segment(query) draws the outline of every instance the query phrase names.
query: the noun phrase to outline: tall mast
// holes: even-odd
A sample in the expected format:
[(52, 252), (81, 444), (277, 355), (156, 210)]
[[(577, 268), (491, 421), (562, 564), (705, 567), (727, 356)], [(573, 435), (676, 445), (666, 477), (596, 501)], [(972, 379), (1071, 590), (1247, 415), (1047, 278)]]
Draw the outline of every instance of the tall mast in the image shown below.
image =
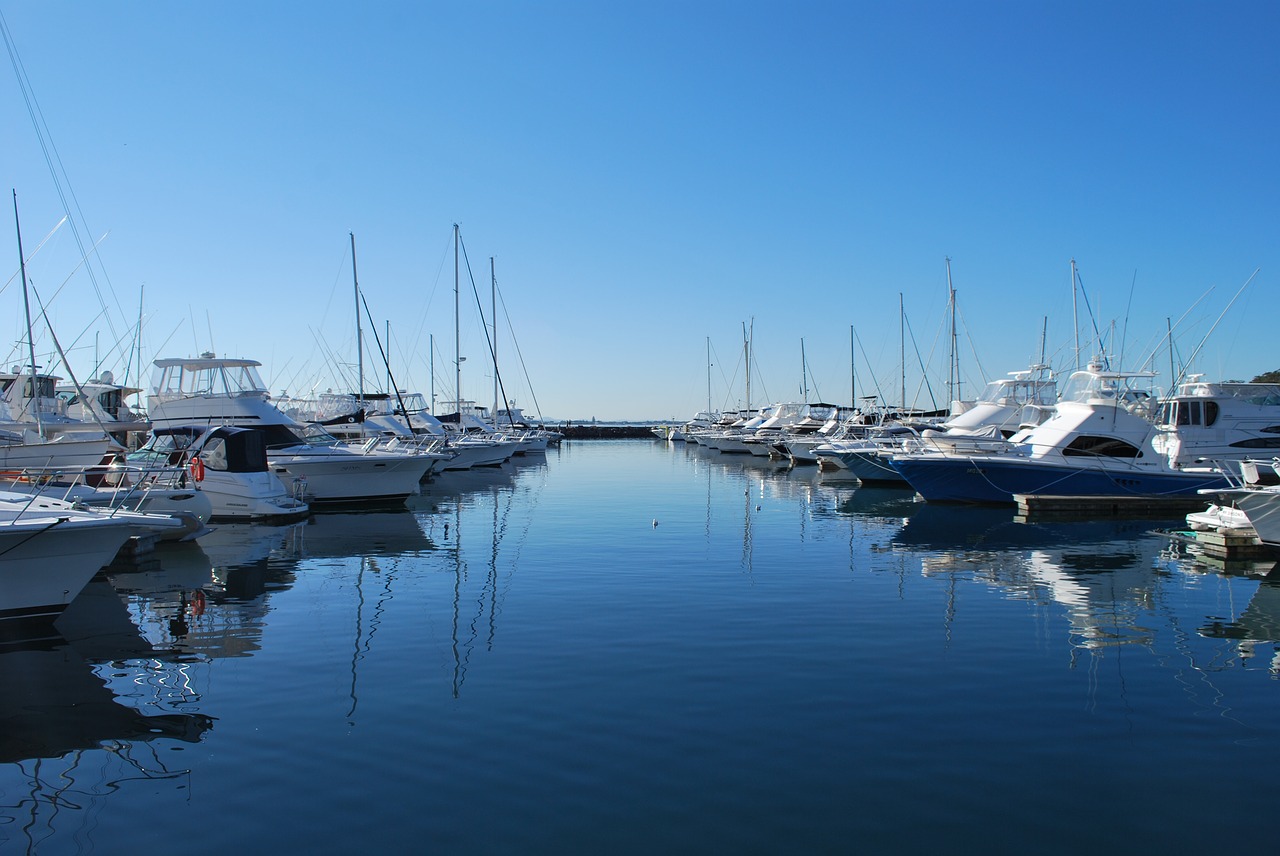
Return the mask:
[(496, 276), (495, 259), (491, 256), (491, 305), (493, 337), (492, 342), (492, 349), (494, 376), (494, 403), (492, 417), (493, 427), (496, 433), (498, 426), (499, 381), (497, 357), (497, 346), (498, 330), (496, 310)]
[(431, 415), (435, 417), (436, 411), (435, 377), (434, 370), (434, 334), (429, 334), (429, 356), (430, 390), (430, 401)]
[(900, 407), (904, 412), (906, 408), (905, 377), (905, 313), (903, 301), (903, 295), (900, 291), (900, 349), (901, 371), (901, 402)]
[(950, 264), (950, 258), (946, 257), (947, 280), (949, 297), (951, 353), (949, 364), (948, 386), (950, 402), (960, 399), (960, 377), (956, 322), (956, 294), (952, 282)]
[(25, 271), (25, 256), (22, 245), (20, 223), (16, 192), (16, 188), (13, 192), (13, 198), (18, 250), (20, 258), (20, 268), (23, 287), (23, 298), (28, 340), (30, 367), (31, 400), (38, 433), (43, 438), (44, 434), (40, 408), (40, 398), (37, 384), (36, 367), (28, 289), (28, 283)]
[[(460, 367), (461, 362), (460, 349), (460, 330), (459, 313), (460, 309), (459, 288), (459, 248), (460, 238), (458, 224), (454, 223), (455, 251), (455, 400), (457, 412), (461, 414)], [(458, 427), (461, 428), (461, 420)]]
[(808, 403), (807, 380), (807, 366), (805, 358), (805, 353), (804, 340), (802, 336), (801, 341), (802, 369), (802, 379), (801, 390), (803, 398), (803, 403)]
[(853, 325), (850, 325), (850, 342), (851, 364), (851, 408), (857, 409), (856, 384), (856, 373), (855, 334)]
[(709, 417), (712, 409), (711, 360), (711, 352), (710, 339), (708, 335), (706, 339), (707, 365), (707, 411)]
[(360, 297), (357, 272), (355, 241), (353, 231), (350, 235), (352, 258), (353, 281), (357, 338), (358, 391), (360, 404), (363, 405), (365, 396), (363, 372), (363, 346), (362, 329), (360, 317)]
[(1075, 356), (1075, 371), (1081, 370), (1080, 355), (1080, 343), (1079, 326), (1077, 304), (1077, 281), (1076, 264), (1073, 257), (1070, 261), (1071, 269), (1072, 285), (1073, 324), (1074, 330)]

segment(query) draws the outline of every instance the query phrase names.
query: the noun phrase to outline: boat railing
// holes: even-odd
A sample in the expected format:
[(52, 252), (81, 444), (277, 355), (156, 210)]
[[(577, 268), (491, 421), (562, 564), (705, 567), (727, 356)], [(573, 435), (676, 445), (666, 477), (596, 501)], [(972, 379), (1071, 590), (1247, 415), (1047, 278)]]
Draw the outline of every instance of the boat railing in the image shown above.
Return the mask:
[(104, 501), (112, 507), (118, 507), (135, 499), (143, 499), (156, 490), (195, 489), (195, 478), (185, 467), (159, 464), (140, 465), (133, 462), (124, 463), (118, 460), (109, 464), (101, 464), (84, 467), (32, 467), (0, 471), (0, 487), (20, 492), (29, 492), (70, 502), (81, 501), (84, 497), (86, 488), (95, 491), (95, 499)]

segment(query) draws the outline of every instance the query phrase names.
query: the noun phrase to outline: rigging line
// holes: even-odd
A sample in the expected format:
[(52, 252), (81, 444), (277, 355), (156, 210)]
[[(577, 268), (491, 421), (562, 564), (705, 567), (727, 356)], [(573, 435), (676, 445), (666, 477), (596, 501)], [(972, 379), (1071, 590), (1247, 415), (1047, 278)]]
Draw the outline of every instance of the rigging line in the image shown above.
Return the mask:
[(1241, 295), (1248, 287), (1261, 270), (1257, 267), (1224, 308), (1190, 356), (1184, 366), (1183, 370), (1174, 383), (1172, 393), (1187, 375), (1192, 363), (1222, 320)]
[(530, 378), (514, 330), (500, 285), (497, 289), (498, 296), (513, 344), (516, 350), (523, 373), (540, 422), (543, 421), (542, 413)]
[(1124, 358), (1124, 352), (1127, 341), (1127, 331), (1134, 292), (1136, 288), (1136, 280), (1137, 272), (1135, 268), (1132, 279), (1124, 319), (1119, 350), (1119, 362), (1121, 366), (1125, 365)]
[[(440, 257), (440, 262), (436, 276), (418, 319), (416, 329), (412, 329), (412, 338), (410, 350), (411, 354), (418, 351), (426, 326), (427, 315), (437, 290), (452, 248), (453, 236), (451, 229), (447, 236), (446, 242)], [(427, 364), (428, 372), (430, 369), (430, 360), (428, 357)]]
[[(479, 313), (482, 327), (493, 365), (494, 373), (499, 385), (499, 389), (504, 401), (506, 400), (505, 388), (498, 370), (494, 343), (490, 337), (488, 327), (484, 323), (484, 313), (470, 266), (465, 244), (459, 236), (463, 257), (466, 262), (469, 277)], [(459, 399), (459, 412), (461, 412), (461, 403)], [(496, 414), (493, 415), (496, 420)]]
[[(0, 13), (0, 32), (3, 36), (13, 69), (44, 158), (65, 214), (70, 215), (72, 208), (67, 199), (67, 191), (71, 196), (75, 210), (82, 222), (86, 219), (73, 190), (69, 186), (69, 179), (57, 148), (48, 132), (48, 125), (44, 118), (6, 21)], [(101, 306), (107, 306), (92, 265), (86, 265), (86, 270)], [(100, 256), (94, 252), (118, 311), (125, 316)], [(88, 257), (76, 220), (71, 217), (70, 222), (73, 236), (82, 257)], [(113, 336), (117, 336), (111, 316), (108, 311), (106, 318), (109, 329)], [(58, 171), (68, 186), (65, 191)]]
[[(880, 387), (878, 378), (873, 371), (872, 376), (872, 381), (877, 391), (877, 395), (882, 403), (886, 401), (885, 397)], [(855, 330), (855, 339), (860, 350), (862, 351), (865, 363), (869, 365), (870, 361), (868, 356), (865, 351), (865, 348), (861, 342), (860, 338)], [(851, 403), (854, 408), (857, 408), (857, 403), (856, 401)]]
[(363, 293), (361, 290), (360, 299), (371, 326), (371, 330), (391, 382), (401, 415), (403, 415), (406, 427), (410, 434), (414, 434), (413, 427), (409, 419), (408, 410), (403, 400), (399, 387), (395, 380), (388, 361), (386, 352), (379, 336)]
[(1081, 295), (1084, 301), (1091, 325), (1094, 331), (1094, 340), (1103, 351), (1102, 356), (1104, 368), (1110, 369), (1110, 362), (1106, 355), (1103, 337), (1097, 326), (1097, 320), (1094, 314), (1083, 283), (1078, 267), (1074, 268), (1076, 280), (1078, 281)]
[(1193, 309), (1206, 299), (1216, 288), (1216, 286), (1210, 286), (1179, 318), (1165, 334), (1159, 338), (1152, 350), (1151, 355), (1140, 364), (1144, 366), (1153, 363), (1157, 356), (1156, 350), (1162, 347), (1166, 341), (1173, 343), (1172, 335), (1181, 325)]
[(961, 325), (965, 331), (965, 336), (970, 346), (973, 360), (977, 367), (982, 382), (985, 383), (989, 376), (981, 362), (977, 348), (972, 337), (972, 331), (968, 328), (961, 309), (957, 305), (956, 312), (960, 319)]
[[(933, 391), (928, 380), (928, 374), (920, 354), (919, 348), (914, 335), (914, 331), (908, 319), (904, 312), (904, 320), (922, 373), (921, 384), (917, 386), (917, 396), (921, 385), (924, 386), (928, 391), (933, 410), (937, 410), (937, 406)], [(904, 401), (902, 405), (904, 409), (906, 405)]]
[[(67, 221), (68, 217), (64, 214), (62, 218), (25, 258), (25, 263), (29, 265), (44, 245)], [(0, 289), (0, 295), (15, 281), (19, 279), (21, 271), (20, 269), (15, 271)]]

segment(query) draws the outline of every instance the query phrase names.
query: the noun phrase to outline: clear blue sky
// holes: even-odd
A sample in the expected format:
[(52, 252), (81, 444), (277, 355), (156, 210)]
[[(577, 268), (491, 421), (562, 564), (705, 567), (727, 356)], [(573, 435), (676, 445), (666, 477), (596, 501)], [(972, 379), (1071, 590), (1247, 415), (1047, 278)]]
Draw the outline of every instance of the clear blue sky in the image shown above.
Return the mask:
[[(356, 359), (348, 232), (356, 234), (359, 280), (382, 336), (389, 320), (398, 385), (429, 392), (428, 335), (436, 336), (436, 394), (453, 396), (453, 223), (458, 222), (487, 315), (490, 256), (533, 393), (502, 318), (498, 353), (508, 397), (551, 418), (650, 419), (688, 416), (707, 403), (706, 340), (711, 339), (713, 405), (742, 403), (741, 329), (754, 318), (753, 403), (800, 397), (803, 338), (811, 398), (850, 399), (850, 327), (857, 332), (858, 393), (899, 387), (899, 293), (914, 340), (906, 345), (908, 398), (920, 389), (919, 351), (938, 401), (945, 398), (946, 257), (958, 295), (966, 389), (1031, 362), (1048, 318), (1048, 354), (1058, 369), (1074, 359), (1070, 259), (1076, 259), (1093, 313), (1128, 369), (1149, 356), (1167, 377), (1170, 356), (1157, 348), (1171, 318), (1179, 358), (1189, 358), (1254, 269), (1261, 270), (1200, 351), (1195, 367), (1213, 378), (1246, 378), (1280, 366), (1277, 166), (1280, 6), (1271, 2), (834, 2), (659, 2), (98, 3), (0, 2), (59, 170), (56, 184), (15, 73), (5, 66), (0, 144), (6, 187), (17, 189), (28, 256), (62, 218), (66, 196), (85, 247), (103, 238), (87, 273), (70, 223), (54, 233), (28, 268), (78, 375), (91, 373), (95, 354), (119, 376), (144, 286), (143, 360), (205, 351), (260, 359), (273, 391), (347, 386)], [(492, 372), (465, 268), (461, 343), (464, 397), (491, 400)], [(10, 363), (23, 336), (20, 291), (11, 283), (0, 296), (11, 313)], [(370, 386), (383, 384), (379, 361), (365, 357)], [(11, 238), (4, 277), (18, 268)]]

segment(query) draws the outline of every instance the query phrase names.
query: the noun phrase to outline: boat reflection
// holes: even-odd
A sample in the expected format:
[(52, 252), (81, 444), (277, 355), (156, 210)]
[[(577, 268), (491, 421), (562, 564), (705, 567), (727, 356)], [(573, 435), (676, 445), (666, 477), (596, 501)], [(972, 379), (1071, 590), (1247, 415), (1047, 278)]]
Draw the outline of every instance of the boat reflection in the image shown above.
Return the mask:
[(1249, 660), (1261, 653), (1270, 656), (1268, 669), (1273, 676), (1280, 677), (1280, 634), (1280, 579), (1269, 577), (1260, 581), (1257, 588), (1245, 608), (1235, 617), (1209, 617), (1208, 623), (1198, 628), (1198, 634), (1208, 638), (1233, 640), (1236, 644), (1236, 651), (1241, 660)]
[(894, 547), (919, 553), (924, 576), (968, 580), (997, 587), (1006, 597), (1059, 606), (1067, 620), (1073, 647), (1095, 650), (1124, 645), (1152, 643), (1155, 634), (1145, 616), (1157, 599), (1162, 576), (1156, 571), (1163, 541), (1152, 533), (1152, 521), (1124, 520), (1030, 523), (1017, 520), (1012, 509), (974, 506), (926, 505), (905, 523), (893, 540)]
[[(93, 821), (93, 808), (113, 795), (139, 786), (153, 792), (165, 782), (176, 792), (187, 787), (189, 771), (170, 764), (178, 755), (160, 751), (163, 742), (197, 743), (213, 725), (212, 716), (175, 711), (187, 700), (170, 688), (184, 684), (180, 665), (156, 659), (135, 659), (149, 647), (134, 634), (119, 635), (113, 622), (96, 629), (90, 615), (67, 615), (72, 632), (83, 634), (83, 640), (61, 637), (23, 640), (0, 646), (0, 786), (0, 843), (34, 854), (50, 837), (72, 835)], [(129, 688), (129, 704), (124, 704), (94, 663), (109, 659), (110, 680), (122, 680)], [(113, 636), (121, 647), (112, 648)]]

